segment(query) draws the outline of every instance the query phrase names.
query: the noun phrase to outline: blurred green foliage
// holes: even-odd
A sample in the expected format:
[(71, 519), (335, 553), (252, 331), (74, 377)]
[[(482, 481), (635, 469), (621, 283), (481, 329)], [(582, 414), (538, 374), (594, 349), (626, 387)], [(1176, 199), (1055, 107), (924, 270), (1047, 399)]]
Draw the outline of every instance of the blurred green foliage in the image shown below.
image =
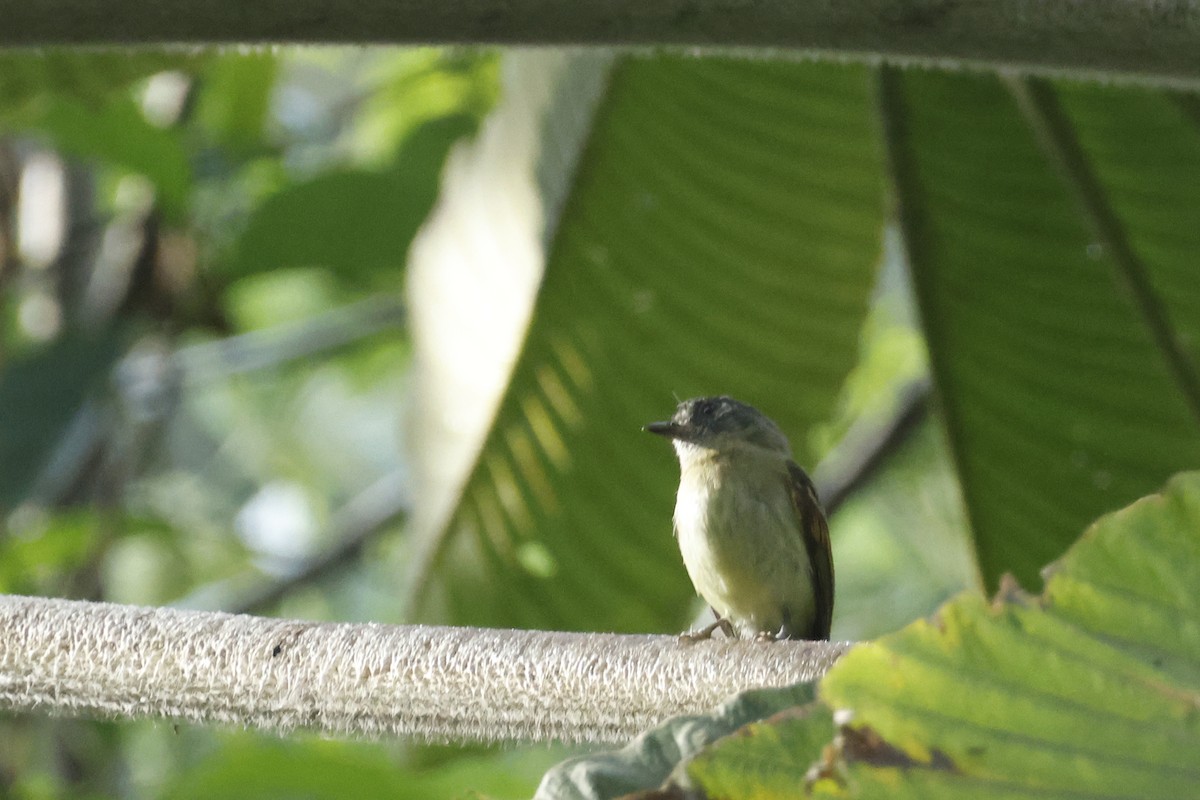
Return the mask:
[(215, 57), (209, 53), (123, 52), (80, 52), (68, 50), (47, 50), (36, 55), (7, 51), (0, 54), (0, 121), (8, 122), (42, 103), (52, 103), (60, 99), (71, 99), (100, 105), (115, 95), (125, 95), (132, 83), (162, 71), (180, 69), (195, 71), (202, 70)]
[[(0, 592), (229, 607), (248, 590), (286, 574), (338, 533), (327, 526), (340, 505), (383, 476), (402, 470), (397, 427), (410, 349), (399, 299), (407, 247), (437, 195), (439, 174), (449, 149), (476, 129), (499, 91), (494, 54), (417, 51), (262, 53), (171, 57), (60, 53), (4, 55), (0, 84), (0, 176), (8, 182), (0, 201), (4, 339), (0, 356)], [(525, 797), (561, 750), (460, 752), (439, 762), (405, 746), (289, 740), (155, 724), (115, 725), (43, 719), (0, 720), (0, 770), (0, 794), (9, 797), (457, 796), (474, 789), (495, 797)], [(378, 574), (298, 589), (284, 602), (315, 616), (364, 619), (388, 616), (389, 593)], [(44, 190), (20, 171), (33, 157), (56, 166), (63, 183), (55, 204), (24, 207)], [(54, 257), (39, 264), (27, 256), (27, 228), (61, 232)], [(130, 177), (151, 191), (147, 213), (127, 214)], [(89, 301), (101, 290), (123, 294), (99, 316)], [(127, 233), (133, 246), (106, 251), (105, 243)]]
[(7, 419), (20, 420), (20, 424), (8, 424), (0, 427), (0, 511), (13, 508), (26, 496), (46, 463), (47, 457), (89, 392), (111, 369), (118, 354), (118, 342), (113, 334), (101, 332), (97, 335), (63, 337), (42, 347), (32, 347), (9, 360), (0, 376), (0, 406)]

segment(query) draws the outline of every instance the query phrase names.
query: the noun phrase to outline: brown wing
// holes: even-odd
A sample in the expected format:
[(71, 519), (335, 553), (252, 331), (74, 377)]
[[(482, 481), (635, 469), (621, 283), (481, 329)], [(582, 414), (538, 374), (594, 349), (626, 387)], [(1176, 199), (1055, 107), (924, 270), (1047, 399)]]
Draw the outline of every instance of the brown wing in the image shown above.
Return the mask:
[(794, 508), (802, 524), (802, 533), (812, 568), (815, 609), (813, 624), (807, 639), (829, 639), (834, 599), (834, 574), (828, 525), (813, 484), (803, 469), (793, 462), (787, 461), (789, 492)]

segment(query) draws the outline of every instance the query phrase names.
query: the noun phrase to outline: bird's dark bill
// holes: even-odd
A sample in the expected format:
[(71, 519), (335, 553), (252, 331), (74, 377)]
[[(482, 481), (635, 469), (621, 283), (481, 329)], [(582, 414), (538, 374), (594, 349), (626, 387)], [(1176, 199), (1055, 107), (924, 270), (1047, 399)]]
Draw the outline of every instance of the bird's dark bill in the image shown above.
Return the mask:
[(643, 427), (644, 431), (667, 437), (675, 437), (679, 432), (678, 425), (672, 421), (660, 421), (658, 422), (651, 422)]

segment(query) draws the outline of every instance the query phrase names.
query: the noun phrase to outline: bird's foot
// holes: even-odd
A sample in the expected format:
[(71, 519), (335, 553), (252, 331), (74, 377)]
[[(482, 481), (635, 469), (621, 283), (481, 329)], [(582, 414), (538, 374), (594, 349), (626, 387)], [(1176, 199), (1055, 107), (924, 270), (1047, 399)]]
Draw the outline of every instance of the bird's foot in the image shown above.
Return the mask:
[(782, 625), (778, 631), (759, 631), (755, 637), (755, 642), (770, 643), (790, 638), (786, 625)]
[(736, 634), (732, 625), (727, 619), (722, 618), (698, 631), (692, 632), (687, 632), (680, 634), (679, 639), (680, 643), (694, 643), (712, 638), (714, 632), (719, 629), (724, 633), (727, 638), (736, 638)]

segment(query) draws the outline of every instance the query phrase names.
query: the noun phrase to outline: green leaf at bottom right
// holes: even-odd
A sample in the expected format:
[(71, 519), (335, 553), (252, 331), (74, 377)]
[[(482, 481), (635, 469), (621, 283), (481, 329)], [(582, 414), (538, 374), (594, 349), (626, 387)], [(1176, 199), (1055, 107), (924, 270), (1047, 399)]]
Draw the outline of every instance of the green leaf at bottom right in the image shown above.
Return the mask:
[[(1200, 472), (1176, 476), (1163, 491), (1097, 521), (1062, 559), (1047, 569), (1044, 593), (1034, 597), (1009, 584), (992, 603), (967, 594), (946, 605), (937, 615), (885, 638), (853, 648), (822, 682), (821, 697), (847, 719), (836, 771), (839, 792), (853, 796), (1010, 798), (1091, 797), (1117, 798), (1200, 797)], [(827, 780), (811, 789), (835, 788)]]

